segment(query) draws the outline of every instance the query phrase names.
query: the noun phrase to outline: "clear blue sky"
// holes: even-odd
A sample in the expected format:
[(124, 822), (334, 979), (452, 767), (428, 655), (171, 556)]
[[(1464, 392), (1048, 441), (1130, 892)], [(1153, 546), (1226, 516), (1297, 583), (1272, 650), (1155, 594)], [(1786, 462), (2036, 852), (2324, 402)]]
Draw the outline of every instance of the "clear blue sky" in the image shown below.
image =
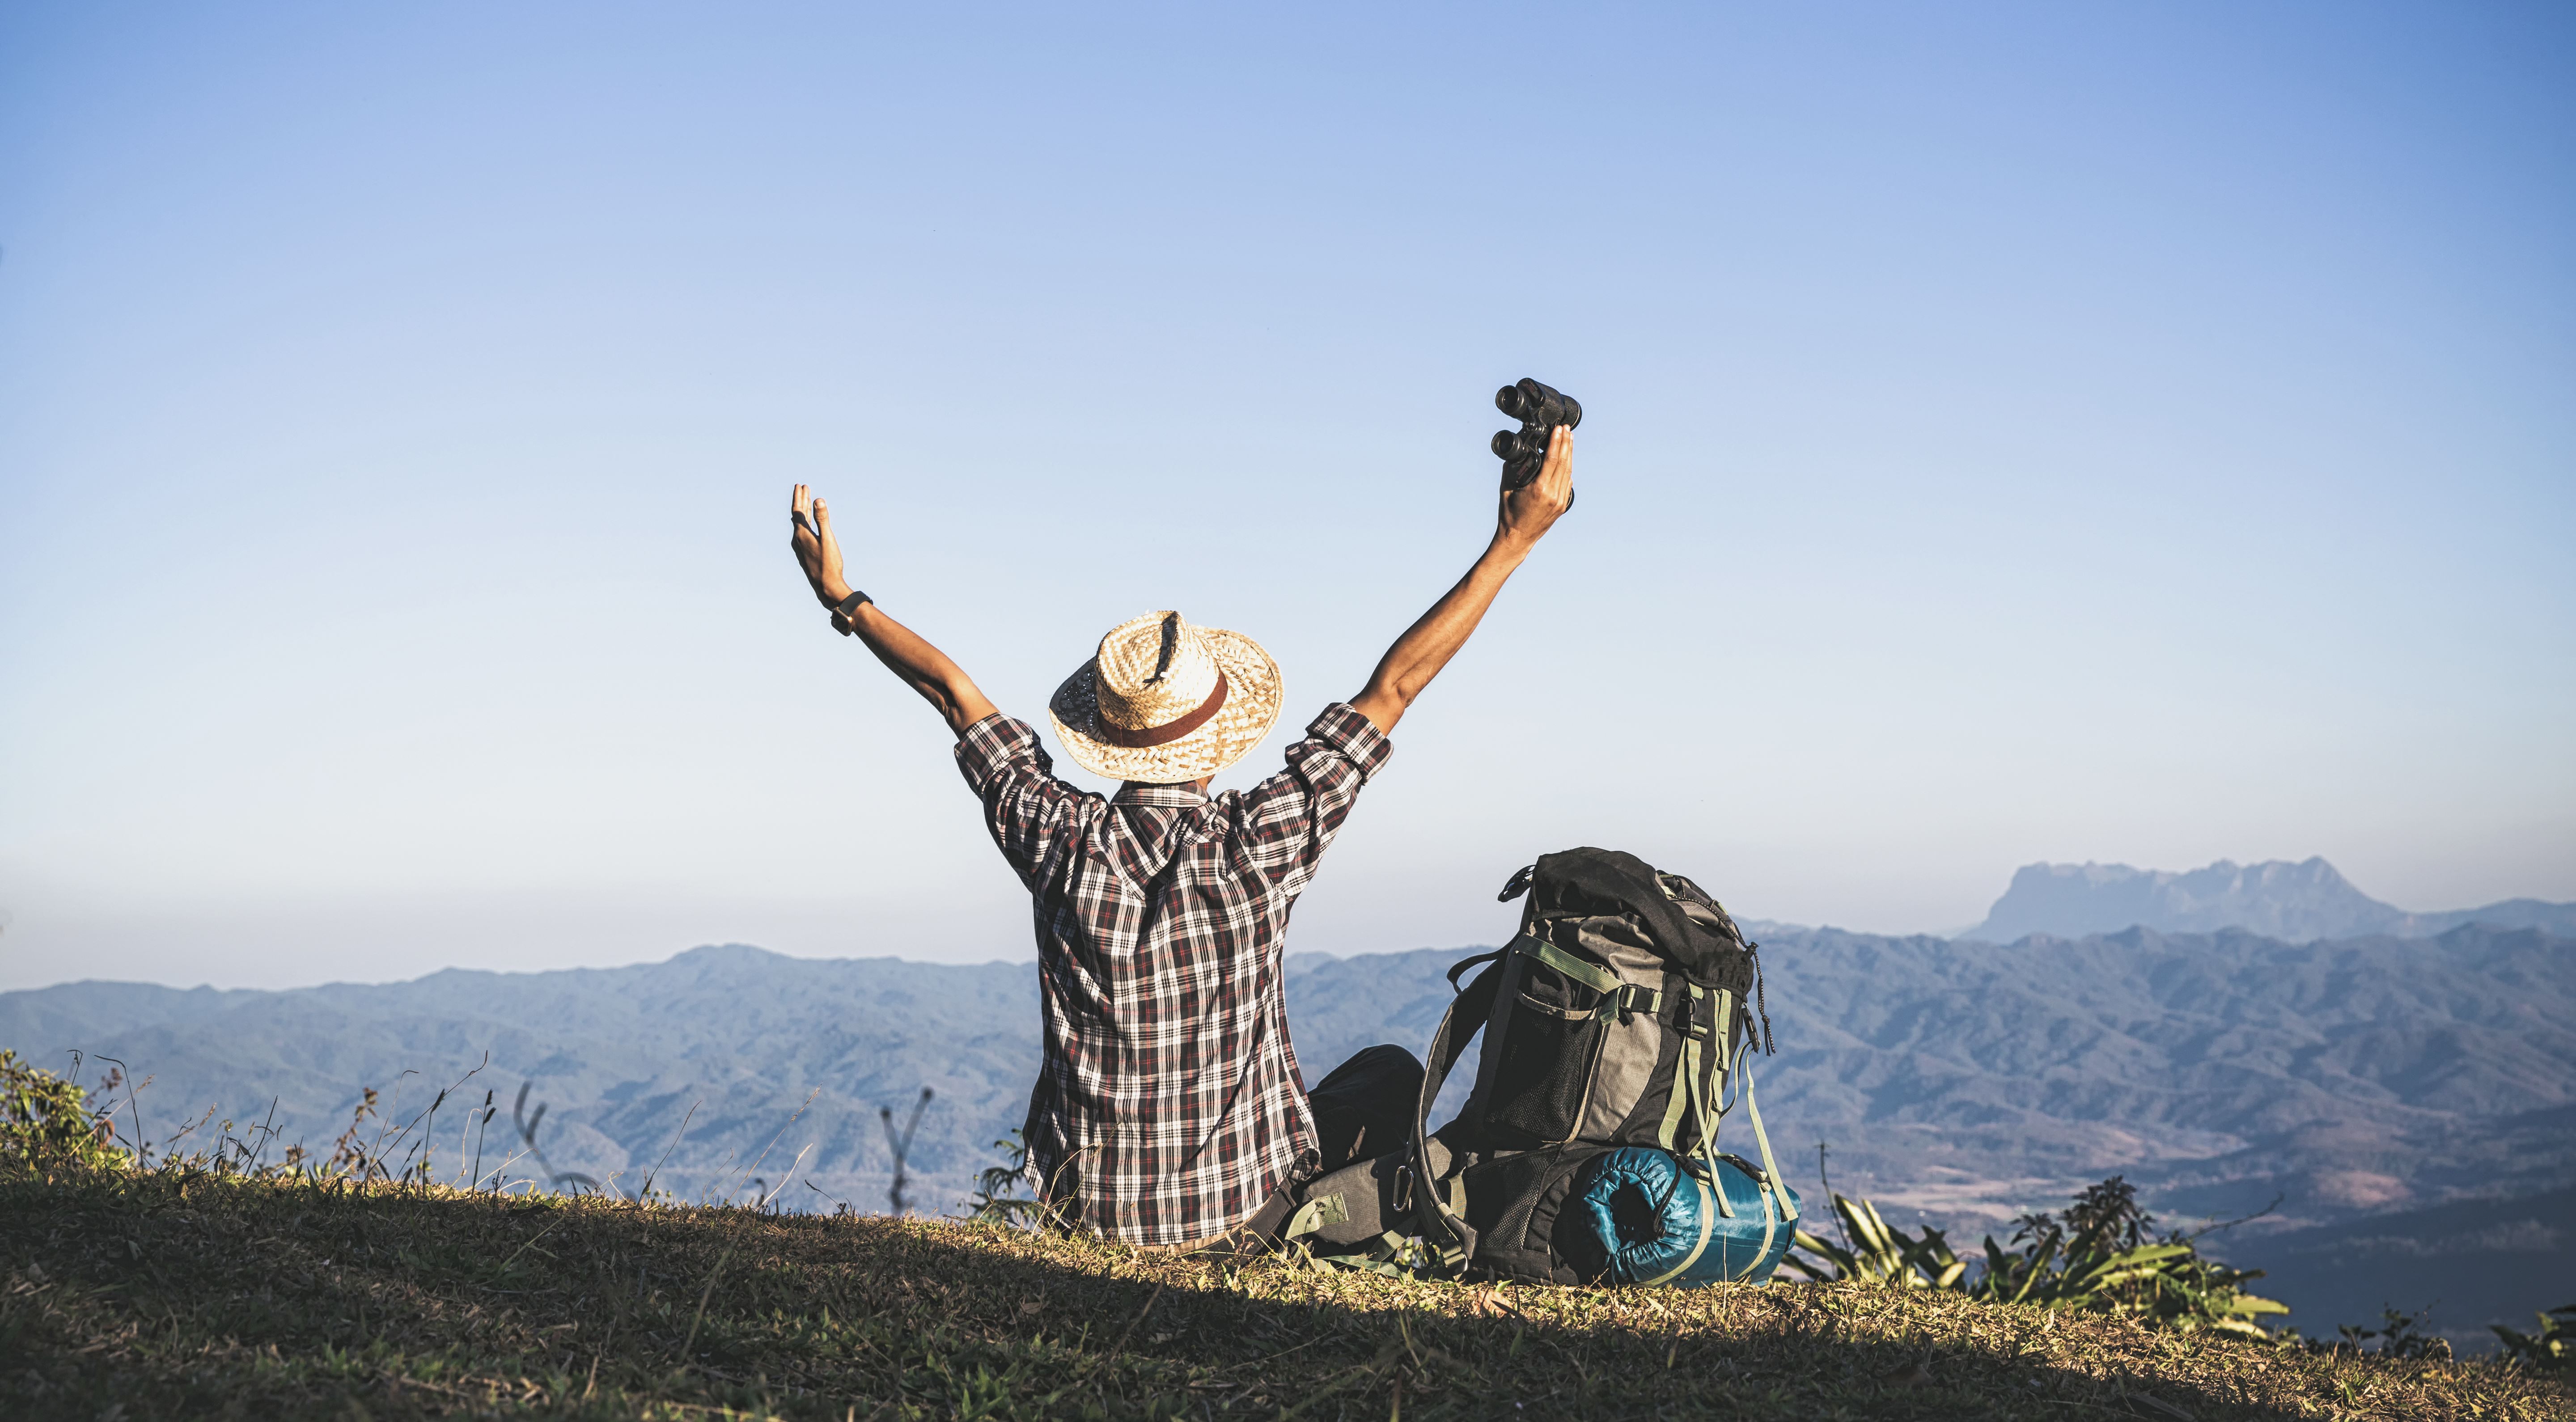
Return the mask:
[(2371, 893), (2415, 909), (2576, 890), (2576, 11), (2562, 4), (1849, 5), (1508, 8), (82, 5), (0, 10), (0, 908), (0, 987), (100, 976), (263, 984), (650, 959), (717, 938), (812, 955), (1025, 956), (1026, 916), (926, 709), (821, 620), (783, 550), (790, 482), (831, 495), (862, 585), (1028, 718), (1110, 624), (1160, 606), (1261, 637), (1285, 666), (1292, 710), (1242, 785), (1468, 563), (1490, 520), (1492, 387), (1531, 373), (1585, 399), (1576, 508), (1415, 713), (1297, 917), (1291, 947), (1350, 952), (1496, 940), (1494, 886), (1540, 850), (1603, 842), (1694, 874), (1743, 914), (1897, 932), (1973, 923), (2021, 862), (2096, 859), (2160, 867), (2324, 853)]

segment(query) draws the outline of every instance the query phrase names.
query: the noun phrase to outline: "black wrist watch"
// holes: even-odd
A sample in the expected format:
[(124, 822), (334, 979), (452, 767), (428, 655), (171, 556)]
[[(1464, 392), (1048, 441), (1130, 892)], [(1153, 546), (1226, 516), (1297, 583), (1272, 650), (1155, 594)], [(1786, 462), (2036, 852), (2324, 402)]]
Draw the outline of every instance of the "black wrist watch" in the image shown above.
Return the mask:
[(874, 601), (862, 591), (854, 590), (832, 608), (835, 629), (843, 635), (851, 635), (850, 619), (859, 606)]

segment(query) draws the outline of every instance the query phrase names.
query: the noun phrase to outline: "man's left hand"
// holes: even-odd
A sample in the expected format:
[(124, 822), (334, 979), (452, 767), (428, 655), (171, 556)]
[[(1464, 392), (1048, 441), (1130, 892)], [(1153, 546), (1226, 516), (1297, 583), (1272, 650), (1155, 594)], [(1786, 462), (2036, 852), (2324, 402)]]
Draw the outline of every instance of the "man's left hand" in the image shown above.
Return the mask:
[(818, 600), (827, 608), (834, 608), (853, 591), (844, 575), (843, 558), (834, 535), (826, 502), (812, 495), (807, 485), (799, 484), (793, 487), (791, 506), (792, 531), (791, 547)]

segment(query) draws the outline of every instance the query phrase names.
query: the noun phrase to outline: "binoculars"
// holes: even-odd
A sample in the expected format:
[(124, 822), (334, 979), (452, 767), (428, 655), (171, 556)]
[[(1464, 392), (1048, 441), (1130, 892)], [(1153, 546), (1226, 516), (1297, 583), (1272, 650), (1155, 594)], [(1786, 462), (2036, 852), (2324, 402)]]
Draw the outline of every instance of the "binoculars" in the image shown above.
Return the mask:
[(1580, 425), (1583, 410), (1577, 400), (1535, 380), (1526, 378), (1499, 389), (1494, 403), (1505, 415), (1522, 421), (1521, 429), (1496, 432), (1489, 444), (1494, 454), (1505, 461), (1503, 488), (1516, 491), (1534, 481), (1543, 466), (1553, 429), (1560, 425), (1570, 428)]

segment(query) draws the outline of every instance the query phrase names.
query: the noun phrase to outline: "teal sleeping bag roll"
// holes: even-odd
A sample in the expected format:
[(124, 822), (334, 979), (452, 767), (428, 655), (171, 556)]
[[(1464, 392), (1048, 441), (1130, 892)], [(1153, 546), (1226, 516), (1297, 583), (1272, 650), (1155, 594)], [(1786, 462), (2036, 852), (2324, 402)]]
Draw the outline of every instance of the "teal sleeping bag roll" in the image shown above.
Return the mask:
[(1758, 1169), (1731, 1156), (1718, 1156), (1713, 1164), (1649, 1147), (1625, 1147), (1604, 1153), (1580, 1170), (1560, 1221), (1560, 1248), (1571, 1259), (1594, 1265), (1592, 1276), (1604, 1283), (1697, 1287), (1720, 1282), (1766, 1282), (1787, 1252), (1796, 1225), (1797, 1195), (1782, 1182), (1775, 1187), (1786, 1196), (1786, 1205), (1763, 1185)]

